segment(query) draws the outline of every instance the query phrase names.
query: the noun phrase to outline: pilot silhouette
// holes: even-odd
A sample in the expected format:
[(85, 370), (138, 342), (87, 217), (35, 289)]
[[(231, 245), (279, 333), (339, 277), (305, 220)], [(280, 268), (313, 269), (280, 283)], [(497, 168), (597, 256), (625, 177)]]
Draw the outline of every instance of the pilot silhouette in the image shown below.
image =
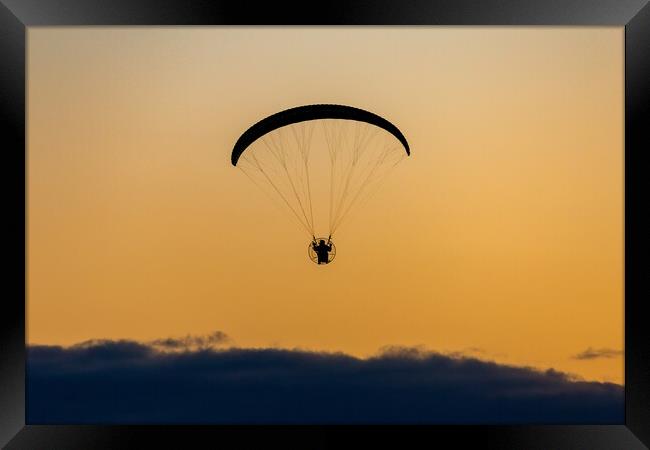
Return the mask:
[(322, 238), (317, 245), (315, 239), (312, 244), (312, 249), (316, 252), (317, 256), (317, 262), (320, 266), (320, 264), (329, 264), (329, 254), (332, 250), (332, 245), (325, 242)]

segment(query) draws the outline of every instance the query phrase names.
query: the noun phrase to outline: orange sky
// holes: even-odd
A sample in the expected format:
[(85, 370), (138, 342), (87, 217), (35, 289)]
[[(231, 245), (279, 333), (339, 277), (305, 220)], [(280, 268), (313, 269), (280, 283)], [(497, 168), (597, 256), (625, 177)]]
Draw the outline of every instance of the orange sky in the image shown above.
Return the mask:
[[(68, 344), (91, 338), (153, 338), (223, 330), (240, 346), (270, 346), (339, 351), (366, 356), (386, 345), (420, 345), (436, 351), (464, 351), (496, 361), (569, 371), (589, 379), (623, 382), (623, 361), (620, 357), (580, 361), (570, 357), (590, 347), (623, 349), (623, 28), (479, 27), (270, 27), (52, 28), (30, 27), (28, 34), (27, 305), (29, 343)], [(337, 260), (323, 269), (306, 259), (307, 237), (290, 216), (279, 210), (228, 160), (235, 140), (250, 124), (281, 109), (311, 103), (343, 103), (372, 111), (394, 122), (408, 138), (413, 155), (398, 166), (374, 198), (342, 227), (336, 238)]]

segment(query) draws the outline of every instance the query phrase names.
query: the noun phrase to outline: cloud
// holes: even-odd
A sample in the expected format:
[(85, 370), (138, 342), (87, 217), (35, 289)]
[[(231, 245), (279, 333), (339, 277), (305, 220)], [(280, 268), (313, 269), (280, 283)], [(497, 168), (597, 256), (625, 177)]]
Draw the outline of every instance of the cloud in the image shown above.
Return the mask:
[(584, 351), (572, 356), (573, 359), (582, 360), (590, 360), (600, 358), (613, 358), (618, 357), (623, 355), (623, 351), (619, 350), (605, 348), (599, 349), (594, 349), (590, 347)]
[(220, 331), (216, 331), (210, 334), (199, 336), (189, 335), (179, 338), (167, 338), (150, 341), (147, 344), (155, 348), (167, 350), (188, 350), (212, 348), (219, 345), (230, 342), (230, 338), (224, 333)]
[(622, 423), (624, 418), (624, 389), (617, 384), (580, 381), (554, 370), (540, 371), (529, 368), (508, 366), (464, 356), (458, 357), (427, 351), (422, 348), (388, 347), (374, 357), (362, 359), (341, 353), (323, 353), (298, 350), (234, 348), (200, 348), (195, 350), (165, 351), (166, 345), (128, 341), (95, 340), (69, 347), (37, 345), (29, 347), (27, 367), (27, 417), (30, 424), (77, 423), (419, 423)]

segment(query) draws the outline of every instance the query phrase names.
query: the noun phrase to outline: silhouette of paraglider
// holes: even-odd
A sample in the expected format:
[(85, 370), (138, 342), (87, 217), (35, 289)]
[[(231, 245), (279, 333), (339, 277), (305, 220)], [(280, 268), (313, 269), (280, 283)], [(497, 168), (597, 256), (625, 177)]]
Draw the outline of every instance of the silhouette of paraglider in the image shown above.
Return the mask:
[[(336, 251), (331, 238), (346, 217), (361, 204), (395, 166), (410, 154), (409, 144), (400, 130), (385, 118), (365, 110), (349, 106), (330, 104), (315, 104), (291, 108), (268, 116), (248, 128), (237, 140), (231, 154), (231, 164), (240, 169), (256, 184), (283, 204), (311, 237), (309, 248), (310, 259), (319, 265), (326, 265), (332, 262)], [(327, 168), (327, 163), (312, 167), (312, 139), (315, 129), (320, 129), (326, 145), (329, 164), (329, 202), (313, 202), (313, 173), (322, 174)], [(327, 206), (322, 203), (328, 203), (328, 239), (316, 238), (315, 216)], [(315, 186), (317, 191), (327, 190), (327, 186)]]
[(314, 238), (310, 244), (309, 250), (309, 255), (311, 260), (320, 265), (323, 264), (329, 264), (334, 258), (336, 254), (335, 246), (329, 237), (327, 241), (323, 238), (318, 239)]

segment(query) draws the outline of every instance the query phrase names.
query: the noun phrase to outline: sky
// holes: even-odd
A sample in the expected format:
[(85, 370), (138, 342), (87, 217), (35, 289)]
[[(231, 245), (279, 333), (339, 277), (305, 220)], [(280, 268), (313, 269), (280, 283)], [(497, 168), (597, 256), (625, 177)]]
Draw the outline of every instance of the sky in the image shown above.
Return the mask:
[[(224, 332), (234, 348), (340, 352), (355, 358), (368, 358), (387, 346), (416, 347), (446, 354), (460, 353), (504, 364), (562, 371), (593, 381), (623, 383), (623, 56), (623, 27), (253, 27), (57, 27), (28, 28), (27, 255), (27, 343), (66, 347), (89, 339), (150, 341), (164, 337)], [(366, 109), (387, 118), (405, 134), (413, 153), (392, 172), (375, 196), (336, 232), (337, 260), (322, 268), (307, 259), (308, 235), (229, 162), (234, 142), (250, 125), (279, 110), (312, 103), (338, 103)]]

